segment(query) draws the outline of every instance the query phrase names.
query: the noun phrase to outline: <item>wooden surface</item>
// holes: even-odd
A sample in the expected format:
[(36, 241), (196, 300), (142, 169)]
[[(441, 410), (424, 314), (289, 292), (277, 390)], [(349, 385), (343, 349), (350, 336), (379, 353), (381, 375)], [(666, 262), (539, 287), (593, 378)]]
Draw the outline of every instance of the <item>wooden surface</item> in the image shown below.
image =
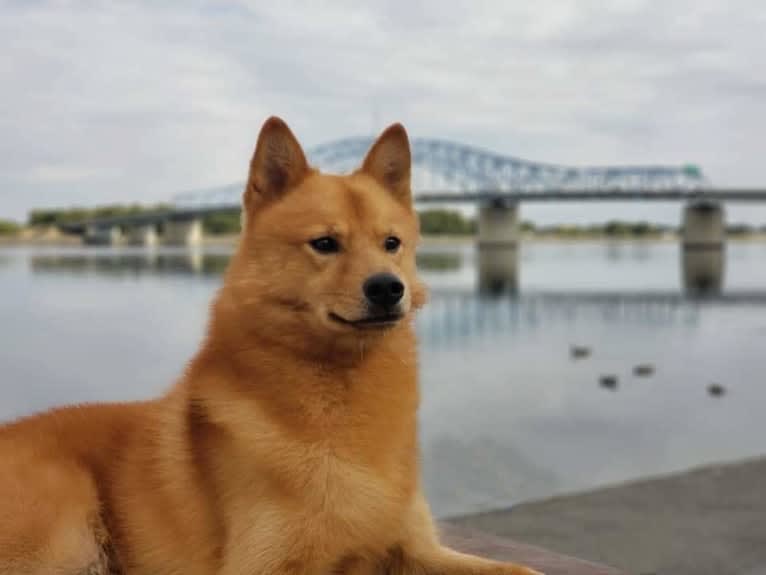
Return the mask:
[(557, 554), (531, 545), (521, 543), (461, 527), (446, 523), (439, 525), (443, 542), (452, 548), (465, 552), (489, 558), (523, 564), (548, 575), (626, 575), (622, 571), (564, 555)]

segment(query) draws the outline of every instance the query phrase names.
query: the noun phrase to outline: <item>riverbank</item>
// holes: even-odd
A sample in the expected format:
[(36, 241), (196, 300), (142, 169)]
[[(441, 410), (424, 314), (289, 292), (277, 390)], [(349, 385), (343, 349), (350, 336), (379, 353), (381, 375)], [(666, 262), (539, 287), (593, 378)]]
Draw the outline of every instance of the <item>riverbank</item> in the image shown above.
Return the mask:
[[(654, 235), (622, 235), (614, 236), (603, 234), (579, 234), (571, 235), (565, 234), (525, 233), (520, 236), (520, 242), (555, 243), (604, 242), (613, 243), (641, 243), (676, 242), (680, 241), (680, 235), (673, 233)], [(79, 236), (63, 234), (54, 228), (26, 228), (16, 235), (0, 236), (0, 246), (29, 245), (68, 246), (83, 245)], [(475, 235), (423, 235), (422, 246), (443, 246), (470, 245), (476, 242)], [(239, 234), (221, 234), (219, 235), (205, 235), (203, 242), (203, 246), (235, 246), (239, 238)], [(727, 242), (766, 242), (766, 233), (738, 234), (727, 236)]]
[(664, 477), (637, 481), (589, 492), (523, 504), (509, 509), (451, 519), (450, 523), (539, 546), (558, 552), (610, 565), (634, 574), (713, 575), (766, 575), (766, 457), (758, 459), (710, 466)]
[(0, 235), (0, 246), (11, 245), (42, 245), (59, 246), (82, 245), (81, 237), (62, 233), (55, 227), (52, 226), (48, 227), (25, 227), (15, 234)]

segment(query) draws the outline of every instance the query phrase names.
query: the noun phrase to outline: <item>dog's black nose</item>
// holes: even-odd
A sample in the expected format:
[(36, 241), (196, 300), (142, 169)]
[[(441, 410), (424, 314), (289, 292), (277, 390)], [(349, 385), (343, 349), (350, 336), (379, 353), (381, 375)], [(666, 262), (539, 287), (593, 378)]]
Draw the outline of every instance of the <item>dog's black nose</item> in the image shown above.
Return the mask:
[(363, 290), (366, 297), (370, 303), (383, 308), (388, 308), (392, 307), (400, 301), (404, 293), (404, 284), (394, 275), (390, 273), (378, 273), (368, 278), (363, 285)]

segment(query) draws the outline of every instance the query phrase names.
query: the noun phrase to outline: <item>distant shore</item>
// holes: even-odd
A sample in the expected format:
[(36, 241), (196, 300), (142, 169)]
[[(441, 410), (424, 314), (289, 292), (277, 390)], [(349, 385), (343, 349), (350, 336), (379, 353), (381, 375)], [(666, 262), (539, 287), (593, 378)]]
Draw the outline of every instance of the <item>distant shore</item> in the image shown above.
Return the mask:
[[(574, 233), (546, 233), (524, 232), (520, 235), (520, 242), (561, 243), (592, 242), (596, 241), (617, 243), (624, 242), (633, 243), (642, 242), (677, 242), (681, 238), (677, 232), (668, 232), (660, 234), (636, 235), (625, 234), (617, 235), (584, 232)], [(39, 246), (76, 246), (83, 245), (79, 236), (63, 234), (54, 227), (37, 228), (25, 227), (19, 233), (11, 235), (0, 235), (0, 246), (16, 246), (20, 245)], [(476, 241), (476, 236), (469, 234), (452, 235), (448, 234), (424, 235), (422, 239), (423, 246), (469, 245)], [(204, 237), (203, 246), (234, 246), (237, 242), (240, 234), (209, 234)], [(766, 242), (766, 232), (758, 232), (743, 234), (729, 234), (726, 241), (735, 242)]]
[(27, 245), (73, 246), (82, 245), (81, 237), (61, 233), (56, 227), (24, 227), (14, 234), (10, 234), (0, 235), (0, 246)]

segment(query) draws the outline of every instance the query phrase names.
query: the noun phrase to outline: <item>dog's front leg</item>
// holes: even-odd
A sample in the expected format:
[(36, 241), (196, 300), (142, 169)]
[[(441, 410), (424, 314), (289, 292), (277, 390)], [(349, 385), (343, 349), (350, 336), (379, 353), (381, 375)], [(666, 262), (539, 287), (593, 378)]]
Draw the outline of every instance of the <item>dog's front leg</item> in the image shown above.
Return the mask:
[(250, 555), (242, 561), (238, 562), (234, 560), (227, 562), (220, 575), (323, 575), (330, 570), (304, 557), (279, 556), (278, 553), (286, 553), (286, 548), (279, 548), (275, 554), (265, 548), (260, 550), (255, 554)]
[(458, 552), (442, 545), (439, 540), (430, 511), (424, 498), (421, 494), (415, 501), (405, 530), (406, 536), (400, 545), (391, 552), (385, 572), (394, 575), (541, 575), (539, 572), (524, 566), (490, 560)]
[(246, 515), (238, 517), (232, 523), (228, 531), (228, 539), (225, 546), (222, 570), (216, 575), (323, 575), (329, 571), (328, 566), (322, 563), (320, 555), (305, 536), (303, 524), (295, 521), (272, 506), (262, 505), (251, 512), (253, 517), (259, 517), (261, 520), (248, 520)]

